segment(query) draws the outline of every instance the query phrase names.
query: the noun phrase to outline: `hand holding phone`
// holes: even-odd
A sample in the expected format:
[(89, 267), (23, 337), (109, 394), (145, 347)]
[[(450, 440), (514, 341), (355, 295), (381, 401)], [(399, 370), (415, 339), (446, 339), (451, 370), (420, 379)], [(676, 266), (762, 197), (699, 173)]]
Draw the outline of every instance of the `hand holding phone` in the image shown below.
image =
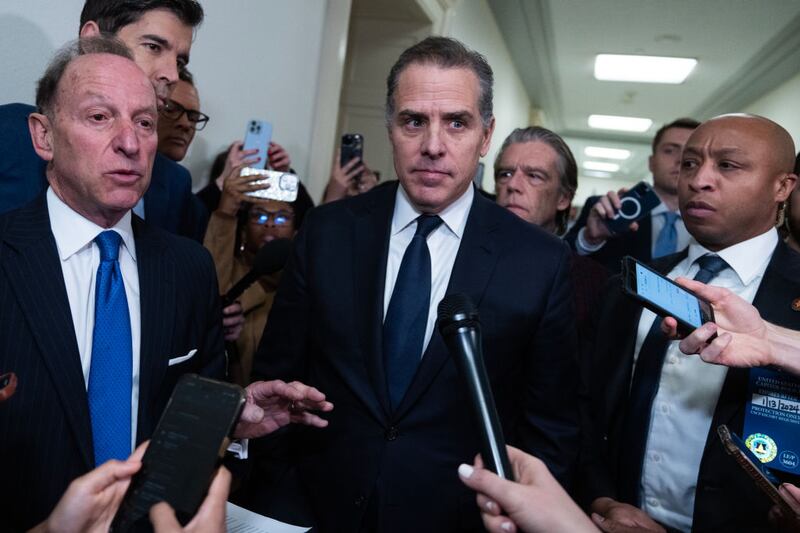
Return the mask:
[(622, 262), (622, 289), (629, 296), (635, 299), (644, 306), (663, 318), (669, 316), (674, 317), (678, 325), (678, 332), (682, 335), (687, 335), (705, 323), (714, 321), (714, 316), (711, 304), (678, 284), (635, 259), (627, 255)]
[(263, 169), (267, 166), (269, 146), (272, 134), (272, 125), (268, 122), (261, 120), (255, 119), (248, 121), (243, 146), (243, 151), (248, 151), (257, 150), (252, 157), (259, 159), (249, 167)]
[[(352, 160), (357, 158), (363, 162), (363, 135), (356, 133), (350, 133), (342, 135), (340, 150), (340, 167), (344, 167)], [(355, 176), (356, 183), (361, 178), (363, 171), (359, 171)]]
[(619, 197), (620, 203), (619, 209), (616, 210), (613, 218), (605, 218), (603, 221), (612, 234), (619, 234), (629, 231), (631, 223), (640, 220), (661, 203), (660, 199), (650, 186), (646, 182), (642, 181), (626, 192)]
[(245, 402), (245, 393), (240, 387), (187, 373), (179, 380), (154, 433), (142, 460), (142, 468), (134, 477), (112, 524), (113, 532), (128, 531), (140, 520), (145, 519), (151, 507), (157, 502), (166, 501), (175, 511), (182, 524), (186, 524), (197, 511), (204, 498), (219, 461), (227, 446), (227, 438), (237, 421)]

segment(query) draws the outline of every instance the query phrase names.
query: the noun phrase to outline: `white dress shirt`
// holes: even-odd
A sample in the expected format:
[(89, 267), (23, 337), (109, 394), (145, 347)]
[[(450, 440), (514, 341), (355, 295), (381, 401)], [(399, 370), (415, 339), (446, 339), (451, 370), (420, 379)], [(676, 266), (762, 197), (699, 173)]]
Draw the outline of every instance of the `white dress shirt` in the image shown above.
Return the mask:
[[(662, 201), (650, 212), (651, 222), (651, 258), (654, 253), (658, 237), (666, 222), (665, 218), (663, 214), (669, 211), (668, 207)], [(593, 245), (589, 244), (586, 240), (584, 235), (587, 228), (584, 227), (579, 230), (576, 240), (576, 250), (579, 255), (588, 255), (597, 251), (603, 248), (607, 241), (603, 241)], [(677, 236), (677, 243), (676, 252), (685, 249), (689, 244), (691, 237), (680, 215), (676, 220), (675, 225)]]
[[(437, 316), (437, 307), (445, 294), (473, 200), (475, 192), (470, 184), (467, 191), (437, 215), (444, 221), (426, 238), (431, 258), (431, 291), (428, 318), (421, 357), (431, 339)], [(416, 220), (422, 213), (414, 208), (401, 184), (396, 196), (392, 221), (386, 272), (383, 310), (385, 319), (404, 253), (416, 231)]]
[[(727, 373), (727, 367), (705, 363), (696, 355), (683, 355), (675, 341), (669, 344), (662, 369), (660, 384), (652, 406), (650, 425), (643, 463), (641, 486), (641, 507), (652, 517), (662, 523), (680, 530), (689, 531), (692, 525), (697, 479), (704, 448), (719, 395)], [(713, 285), (727, 288), (747, 301), (752, 302), (779, 239), (775, 228), (767, 232), (716, 253), (730, 265), (709, 282)], [(711, 252), (692, 239), (689, 245), (688, 254), (668, 275), (671, 280), (680, 276), (693, 278), (699, 270), (696, 259)], [(655, 314), (645, 309), (640, 317), (635, 353), (636, 359), (655, 318)]]
[[(100, 252), (98, 246), (93, 242), (95, 237), (105, 230), (77, 213), (59, 198), (52, 189), (48, 188), (46, 198), (52, 232), (56, 243), (71, 312), (86, 387), (88, 387), (91, 363), (95, 309), (95, 294), (97, 270), (100, 263)], [(139, 281), (136, 260), (136, 253), (131, 221), (131, 213), (129, 212), (111, 229), (120, 234), (122, 241), (119, 252), (119, 260), (131, 322), (132, 358), (131, 431), (131, 449), (135, 447), (138, 410), (141, 329), (140, 320)]]

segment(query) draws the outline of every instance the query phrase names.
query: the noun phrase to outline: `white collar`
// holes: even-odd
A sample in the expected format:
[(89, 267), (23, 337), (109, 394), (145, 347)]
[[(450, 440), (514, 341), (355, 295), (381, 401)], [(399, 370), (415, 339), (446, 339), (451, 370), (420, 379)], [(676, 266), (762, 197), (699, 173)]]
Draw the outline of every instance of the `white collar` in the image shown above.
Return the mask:
[[(48, 187), (46, 198), (51, 228), (54, 236), (61, 261), (65, 261), (78, 252), (90, 246), (97, 235), (106, 230), (76, 212), (56, 195), (52, 188)], [(132, 226), (131, 212), (129, 210), (111, 229), (120, 234), (125, 248), (135, 263), (136, 255)]]
[[(778, 232), (774, 227), (762, 234), (724, 249), (715, 254), (725, 260), (732, 270), (736, 273), (743, 285), (748, 285), (757, 276), (763, 274), (779, 240)], [(693, 264), (701, 256), (712, 252), (701, 245), (692, 237), (688, 249), (688, 255), (689, 265)]]
[[(473, 202), (475, 192), (472, 183), (466, 191), (458, 198), (437, 215), (443, 220), (444, 224), (459, 240), (463, 235), (470, 208)], [(414, 207), (400, 183), (396, 196), (394, 212), (392, 220), (391, 235), (399, 233), (418, 218), (423, 213)]]

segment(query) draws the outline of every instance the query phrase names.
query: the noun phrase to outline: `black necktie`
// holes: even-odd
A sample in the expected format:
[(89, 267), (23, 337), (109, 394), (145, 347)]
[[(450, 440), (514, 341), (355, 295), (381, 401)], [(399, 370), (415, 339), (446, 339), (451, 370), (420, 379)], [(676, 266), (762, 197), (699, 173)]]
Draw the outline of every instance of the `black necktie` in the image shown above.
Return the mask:
[(431, 280), (431, 259), (426, 239), (443, 221), (436, 215), (421, 215), (417, 220), (416, 232), (404, 253), (385, 318), (383, 329), (383, 352), (388, 386), (392, 409), (399, 405), (415, 373), (421, 357), (430, 306)]
[[(620, 498), (624, 502), (639, 506), (639, 493), (644, 455), (649, 431), (652, 404), (658, 389), (665, 355), (670, 342), (660, 329), (662, 319), (657, 316), (640, 350), (631, 385), (628, 408), (628, 415), (625, 421), (621, 446), (620, 473)], [(693, 279), (706, 284), (729, 265), (719, 256), (708, 254), (697, 259), (700, 269)]]

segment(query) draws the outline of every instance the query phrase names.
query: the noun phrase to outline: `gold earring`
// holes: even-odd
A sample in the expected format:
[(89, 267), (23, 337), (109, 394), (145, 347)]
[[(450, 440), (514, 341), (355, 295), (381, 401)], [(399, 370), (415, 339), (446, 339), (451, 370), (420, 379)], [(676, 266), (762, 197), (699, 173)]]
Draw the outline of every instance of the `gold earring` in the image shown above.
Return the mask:
[(785, 222), (785, 213), (787, 205), (786, 201), (780, 203), (777, 213), (776, 222), (775, 226), (779, 227), (783, 226)]

